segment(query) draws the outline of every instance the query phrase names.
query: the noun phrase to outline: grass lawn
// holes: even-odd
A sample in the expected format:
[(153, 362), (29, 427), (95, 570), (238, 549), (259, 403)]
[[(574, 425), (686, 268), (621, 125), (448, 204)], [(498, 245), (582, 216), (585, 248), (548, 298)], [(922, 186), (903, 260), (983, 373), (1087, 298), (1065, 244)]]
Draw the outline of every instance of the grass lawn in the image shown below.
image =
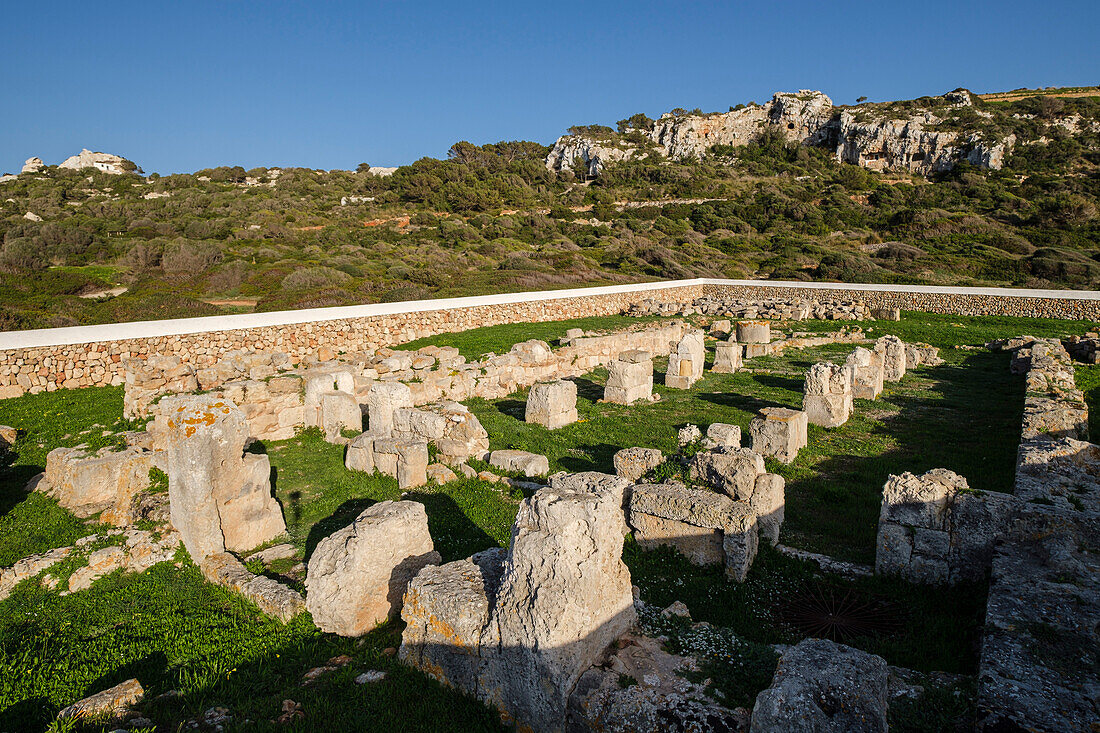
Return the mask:
[[(163, 564), (142, 575), (111, 575), (84, 592), (62, 597), (28, 581), (0, 604), (0, 731), (42, 729), (64, 705), (130, 677), (138, 676), (151, 699), (175, 689), (179, 695), (156, 700), (144, 711), (166, 730), (217, 706), (229, 707), (233, 717), (227, 729), (273, 730), (284, 699), (295, 700), (305, 715), (292, 729), (394, 731), (501, 730), (495, 712), (400, 665), (385, 651), (399, 645), (400, 625), (386, 625), (358, 641), (319, 633), (306, 614), (285, 625), (266, 618), (241, 598), (204, 582), (184, 552), (175, 564)], [(856, 417), (836, 430), (811, 428), (810, 445), (791, 466), (770, 465), (789, 480), (783, 542), (852, 560), (871, 562), (881, 486), (888, 474), (944, 466), (965, 475), (976, 488), (1010, 491), (1023, 395), (1022, 379), (1008, 374), (1007, 356), (944, 348), (945, 365), (915, 369), (874, 403), (857, 402)], [(879, 578), (856, 582), (814, 573), (810, 567), (764, 549), (744, 585), (729, 584), (718, 568), (696, 568), (670, 551), (644, 552), (628, 541), (624, 557), (646, 601), (660, 608), (679, 599), (716, 631), (669, 630), (673, 647), (700, 655), (716, 689), (729, 704), (750, 704), (754, 693), (768, 684), (776, 658), (768, 644), (796, 642), (800, 635), (780, 616), (793, 599), (839, 591), (881, 603), (889, 631), (870, 631), (847, 642), (914, 669), (973, 673), (985, 588), (933, 591)], [(817, 359), (841, 360), (853, 348), (845, 344), (750, 361), (751, 372), (707, 376), (690, 391), (658, 388), (662, 401), (631, 407), (597, 404), (607, 372), (601, 369), (578, 380), (581, 422), (553, 432), (522, 422), (524, 393), (469, 403), (489, 432), (493, 448), (516, 447), (547, 454), (553, 471), (610, 470), (614, 451), (639, 444), (674, 451), (678, 426), (730, 421), (747, 430), (750, 419), (762, 405), (800, 405), (802, 373)], [(0, 421), (22, 431), (0, 472), (0, 566), (99, 530), (24, 487), (53, 447), (86, 443), (94, 447), (118, 441), (117, 432), (137, 426), (121, 419), (122, 387), (48, 393), (0, 402)], [(346, 524), (372, 502), (401, 497), (395, 479), (345, 471), (342, 447), (329, 445), (312, 429), (289, 440), (256, 444), (272, 461), (274, 486), (299, 556), (268, 569), (286, 573), (325, 536)], [(497, 484), (465, 479), (408, 493), (426, 506), (433, 540), (447, 562), (506, 542), (522, 495)], [(1043, 335), (1083, 332), (1089, 324), (999, 319), (982, 320), (920, 315), (895, 324), (865, 323), (876, 331), (947, 346), (1028, 332)], [(619, 328), (638, 319), (614, 318), (499, 326), (417, 342), (455, 345), (470, 358), (531, 338), (554, 340), (568, 328)], [(304, 672), (341, 653), (352, 663), (308, 686), (300, 686)], [(1100, 394), (1100, 367), (1081, 367), (1079, 377), (1089, 399)], [(359, 686), (352, 678), (369, 668), (386, 671), (385, 681)], [(799, 330), (833, 330), (841, 324), (806, 322)]]

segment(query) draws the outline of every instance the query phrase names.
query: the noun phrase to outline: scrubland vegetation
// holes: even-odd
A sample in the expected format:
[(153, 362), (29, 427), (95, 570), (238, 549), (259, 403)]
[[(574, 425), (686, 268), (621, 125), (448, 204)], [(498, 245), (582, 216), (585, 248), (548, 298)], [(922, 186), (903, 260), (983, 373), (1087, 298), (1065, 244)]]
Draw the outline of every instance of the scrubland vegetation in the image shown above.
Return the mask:
[[(1013, 101), (976, 102), (944, 119), (945, 128), (1017, 135), (1017, 144), (1000, 172), (960, 167), (933, 180), (901, 174), (879, 174), (835, 161), (824, 151), (767, 138), (743, 148), (714, 148), (703, 161), (647, 160), (610, 164), (595, 181), (545, 169), (546, 146), (533, 142), (455, 143), (446, 160), (424, 158), (385, 177), (372, 175), (367, 164), (354, 171), (225, 167), (164, 176), (47, 169), (0, 184), (0, 327), (5, 330), (183, 316), (363, 303), (695, 276), (1073, 288), (1095, 288), (1100, 282), (1100, 140), (1095, 132), (1071, 132), (1049, 122), (1079, 115), (1087, 124), (1100, 118), (1100, 99), (1033, 96)], [(870, 116), (927, 104), (923, 100), (857, 107)], [(620, 128), (583, 127), (630, 142), (629, 117)]]

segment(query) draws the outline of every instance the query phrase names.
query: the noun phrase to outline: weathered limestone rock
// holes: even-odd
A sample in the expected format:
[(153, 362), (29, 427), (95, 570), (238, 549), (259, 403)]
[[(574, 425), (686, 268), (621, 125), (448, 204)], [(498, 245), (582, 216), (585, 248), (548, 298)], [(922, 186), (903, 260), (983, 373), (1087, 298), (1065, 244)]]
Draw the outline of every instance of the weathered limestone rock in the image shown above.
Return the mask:
[(705, 358), (705, 348), (702, 330), (695, 330), (684, 336), (677, 346), (676, 350), (669, 355), (668, 366), (665, 382), (666, 387), (681, 389), (688, 389), (702, 377)]
[(92, 552), (88, 557), (88, 564), (74, 571), (69, 580), (69, 591), (76, 592), (89, 588), (94, 581), (121, 568), (126, 557), (125, 550), (118, 546), (109, 546)]
[(906, 372), (906, 345), (897, 336), (887, 335), (875, 340), (875, 351), (882, 356), (883, 364), (883, 377), (884, 381), (896, 382), (900, 381)]
[(743, 344), (767, 344), (771, 342), (770, 322), (765, 320), (746, 320), (744, 321), (738, 321), (736, 329), (736, 342)]
[(450, 401), (442, 401), (418, 408), (404, 407), (394, 409), (392, 436), (412, 440), (428, 441), (436, 446), (440, 460), (451, 465), (458, 465), (471, 458), (483, 460), (487, 457), (489, 445), (488, 435), (477, 417), (462, 404)]
[[(326, 396), (335, 393), (342, 393), (353, 396), (355, 392), (355, 382), (354, 375), (350, 370), (328, 368), (322, 369), (318, 368), (304, 372), (303, 377), (304, 394), (303, 399), (303, 416), (304, 424), (308, 426), (324, 426), (324, 401)], [(359, 429), (361, 425), (361, 417), (360, 422), (354, 429)]]
[(803, 408), (810, 423), (826, 427), (838, 427), (847, 421), (853, 411), (852, 373), (850, 368), (826, 362), (822, 362), (813, 365), (807, 372), (805, 380)]
[[(688, 675), (700, 671), (694, 659), (666, 653), (658, 640), (629, 633), (618, 640), (607, 664), (587, 670), (580, 678), (569, 702), (569, 732), (602, 731), (608, 733), (667, 733), (677, 731), (739, 731), (746, 722), (736, 711), (727, 708), (714, 701), (703, 684), (689, 681)], [(637, 684), (622, 684), (624, 676)]]
[(689, 469), (693, 478), (705, 481), (715, 489), (735, 499), (748, 501), (755, 490), (756, 478), (766, 472), (764, 457), (758, 453), (746, 448), (719, 448), (714, 450), (701, 452), (694, 455), (689, 464)]
[(376, 382), (370, 389), (367, 396), (368, 416), (368, 425), (370, 432), (379, 437), (387, 437), (393, 432), (394, 411), (403, 407), (413, 407), (412, 395), (408, 385), (398, 382)]
[(433, 463), (428, 466), (426, 471), (427, 479), (441, 485), (458, 479), (456, 473), (446, 465), (441, 463)]
[(602, 656), (609, 645), (633, 625), (635, 618), (629, 573), (622, 561), (622, 500), (628, 481), (602, 473), (560, 474), (521, 505), (513, 530), (511, 545), (501, 564), (498, 553), (488, 553), (438, 568), (427, 568), (410, 584), (402, 616), (407, 623), (400, 654), (406, 662), (497, 707), (524, 730), (563, 731), (568, 698), (581, 674)]
[(562, 730), (568, 697), (582, 673), (600, 658), (607, 646), (634, 625), (635, 616), (629, 571), (622, 561), (622, 503), (626, 480), (592, 472), (554, 476), (549, 486), (522, 502), (513, 530), (511, 546), (504, 567), (493, 620), (500, 633), (499, 663), (493, 697), (500, 708), (509, 712), (518, 723), (540, 731)]
[(566, 380), (558, 380), (554, 382), (536, 384), (531, 387), (526, 405), (525, 418), (526, 423), (539, 424), (551, 429), (559, 428), (576, 422), (578, 418), (576, 403), (577, 399), (577, 384)]
[(704, 435), (698, 425), (692, 424), (688, 424), (678, 429), (677, 435), (678, 445), (681, 449), (685, 447), (701, 441)]
[(883, 354), (877, 351), (873, 351), (858, 346), (848, 357), (844, 365), (852, 370), (852, 393), (854, 398), (874, 400), (882, 393), (884, 376), (883, 361)]
[(632, 482), (636, 482), (651, 470), (662, 464), (665, 460), (663, 453), (658, 449), (634, 447), (620, 450), (613, 457), (613, 463), (616, 475)]
[(722, 447), (737, 448), (741, 447), (741, 441), (742, 435), (740, 426), (722, 423), (713, 423), (707, 427), (705, 442), (709, 443), (709, 447)]
[(358, 402), (354, 395), (346, 392), (338, 391), (324, 393), (321, 397), (321, 427), (327, 442), (338, 442), (343, 430), (348, 429), (357, 431), (362, 430), (362, 412)]
[(144, 691), (137, 679), (130, 679), (113, 687), (85, 698), (61, 710), (58, 714), (59, 720), (70, 719), (97, 718), (103, 716), (109, 718), (120, 716), (126, 712), (131, 707), (143, 701)]
[(720, 341), (716, 344), (715, 351), (715, 356), (711, 371), (717, 373), (734, 373), (738, 371), (742, 368), (742, 345), (734, 341)]
[(908, 369), (920, 366), (935, 366), (945, 363), (943, 359), (939, 357), (939, 349), (924, 343), (907, 343), (905, 347), (906, 357), (906, 368)]
[(888, 730), (887, 717), (887, 696), (888, 666), (882, 658), (830, 641), (819, 639), (807, 639), (788, 649), (781, 658), (771, 686), (759, 694), (752, 712), (751, 733), (884, 733)]
[(642, 399), (648, 400), (652, 397), (653, 379), (653, 369), (652, 356), (649, 352), (638, 350), (632, 350), (620, 353), (618, 358), (609, 365), (609, 376), (605, 387), (604, 402), (628, 405)]
[(644, 549), (667, 544), (698, 565), (724, 563), (728, 577), (742, 583), (757, 553), (758, 543), (757, 518), (747, 503), (735, 501), (728, 496), (711, 491), (690, 488), (677, 484), (639, 484), (634, 487), (629, 502), (628, 519), (636, 540)]
[(361, 434), (355, 438), (348, 444), (345, 454), (345, 467), (349, 470), (355, 470), (370, 473), (374, 471), (376, 467), (374, 455), (374, 435), (369, 431)]
[(439, 563), (442, 557), (435, 551), (428, 529), (427, 515), (422, 504), (410, 501), (383, 501), (364, 510), (352, 524), (322, 540), (316, 547), (309, 561), (306, 580), (306, 605), (316, 625), (323, 630), (345, 636), (360, 636), (370, 631), (378, 624), (399, 615), (402, 597), (410, 580), (425, 566)]
[[(384, 438), (374, 437), (373, 442), (373, 455), (375, 467), (380, 473), (396, 478), (400, 489), (404, 490), (421, 486), (427, 482), (427, 468), (429, 456), (427, 441), (396, 438)], [(361, 453), (357, 456), (361, 459), (366, 457)]]
[(877, 539), (876, 573), (900, 576), (912, 582), (939, 585), (984, 579), (989, 568), (996, 540), (1007, 530), (1010, 517), (1018, 503), (1011, 496), (970, 490), (965, 478), (945, 469), (934, 469), (920, 476), (909, 473), (890, 477), (884, 487)]
[(266, 456), (244, 456), (243, 451), (248, 435), (244, 415), (233, 404), (209, 395), (169, 397), (159, 403), (168, 431), (167, 466), (172, 522), (195, 561), (226, 550), (242, 551), (274, 538), (286, 529), (279, 505), (271, 495), (269, 463)]
[(734, 332), (730, 320), (725, 319), (715, 321), (710, 325), (709, 332), (711, 335), (719, 338), (727, 338)]
[(36, 488), (57, 500), (60, 505), (80, 517), (88, 517), (104, 511), (101, 521), (125, 527), (134, 521), (133, 506), (135, 498), (149, 487), (149, 470), (154, 467), (163, 467), (165, 456), (130, 446), (120, 451), (108, 447), (90, 454), (84, 447), (54, 449), (47, 456), (44, 479)]
[(21, 173), (36, 173), (42, 170), (45, 166), (44, 162), (39, 157), (35, 156), (27, 159), (21, 169)]
[(549, 462), (545, 456), (520, 450), (505, 449), (494, 451), (490, 454), (489, 461), (490, 465), (503, 470), (518, 472), (529, 477), (543, 476), (549, 472)]
[(777, 474), (766, 473), (757, 477), (752, 495), (749, 500), (749, 507), (756, 516), (760, 537), (767, 540), (773, 545), (778, 543), (780, 532), (785, 516), (785, 479)]
[(222, 552), (209, 555), (200, 562), (199, 566), (203, 575), (208, 581), (234, 591), (253, 603), (264, 613), (286, 623), (307, 608), (301, 594), (291, 588), (269, 577), (251, 574), (233, 554)]
[(87, 168), (92, 168), (112, 174), (122, 174), (136, 169), (136, 165), (117, 155), (91, 151), (83, 148), (80, 153), (69, 157), (59, 164), (59, 168), (79, 170)]
[(765, 456), (771, 456), (783, 463), (790, 464), (795, 460), (801, 448), (808, 444), (808, 417), (806, 412), (780, 407), (766, 407), (761, 409), (760, 414), (750, 422), (750, 432), (753, 450)]

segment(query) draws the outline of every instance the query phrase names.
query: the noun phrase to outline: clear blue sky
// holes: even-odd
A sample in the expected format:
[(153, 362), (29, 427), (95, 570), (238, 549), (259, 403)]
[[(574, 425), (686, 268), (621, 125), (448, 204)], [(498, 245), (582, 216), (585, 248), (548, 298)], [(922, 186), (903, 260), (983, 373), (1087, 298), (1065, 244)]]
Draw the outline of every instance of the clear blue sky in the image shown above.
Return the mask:
[(571, 124), (610, 123), (639, 111), (655, 116), (677, 106), (717, 111), (782, 90), (820, 89), (842, 104), (864, 94), (873, 100), (910, 98), (963, 86), (979, 92), (1034, 86), (1100, 84), (1099, 0), (875, 2), (776, 0), (709, 2), (337, 2), (233, 1), (64, 2), (4, 0), (0, 33), (0, 172), (15, 172), (32, 154), (54, 164), (84, 147), (128, 156), (149, 172), (185, 172), (218, 165), (293, 165), (324, 169), (408, 163), (422, 156), (443, 157), (451, 143), (527, 139), (550, 143)]

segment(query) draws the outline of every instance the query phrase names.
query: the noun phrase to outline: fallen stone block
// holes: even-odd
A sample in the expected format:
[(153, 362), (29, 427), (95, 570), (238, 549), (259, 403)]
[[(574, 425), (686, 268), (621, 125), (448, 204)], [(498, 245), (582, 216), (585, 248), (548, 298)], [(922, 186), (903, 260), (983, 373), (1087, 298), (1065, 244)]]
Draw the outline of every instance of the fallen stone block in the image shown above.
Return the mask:
[(354, 395), (346, 392), (326, 392), (321, 397), (321, 426), (326, 441), (331, 443), (338, 442), (344, 429), (362, 431), (362, 412), (358, 402)]
[(506, 449), (494, 451), (490, 454), (489, 461), (491, 466), (507, 471), (519, 472), (528, 477), (542, 476), (549, 473), (549, 463), (547, 458), (541, 455), (519, 450)]
[(348, 444), (345, 454), (345, 467), (349, 470), (355, 470), (370, 473), (375, 470), (374, 447), (374, 435), (369, 432), (364, 432), (355, 438)]
[(613, 463), (616, 474), (629, 481), (634, 482), (640, 479), (650, 471), (665, 461), (663, 453), (658, 449), (634, 447), (620, 450), (613, 457)]
[(771, 342), (770, 322), (765, 320), (746, 320), (744, 321), (738, 321), (736, 327), (736, 341), (742, 344), (767, 344)]
[(64, 708), (58, 714), (58, 720), (108, 717), (106, 718), (117, 718), (123, 716), (133, 706), (141, 702), (144, 698), (144, 691), (137, 679), (130, 679), (113, 687), (90, 696)]
[(234, 591), (253, 603), (264, 613), (286, 623), (307, 608), (301, 594), (271, 578), (255, 575), (248, 571), (238, 559), (229, 553), (223, 552), (209, 555), (200, 562), (199, 567), (203, 575), (208, 581)]
[(373, 448), (375, 467), (380, 473), (396, 478), (400, 489), (404, 490), (421, 486), (427, 482), (428, 446), (427, 441), (396, 438), (376, 438), (373, 442)]
[(383, 501), (364, 510), (351, 525), (334, 533), (318, 543), (309, 561), (306, 580), (306, 604), (316, 625), (323, 630), (345, 636), (360, 636), (372, 630), (376, 625), (399, 615), (402, 597), (409, 582), (424, 566), (438, 564), (441, 560), (439, 553), (435, 552), (428, 528), (427, 516), (422, 504), (410, 501)]
[(757, 477), (766, 472), (764, 457), (751, 449), (743, 448), (718, 448), (694, 454), (689, 463), (689, 470), (692, 477), (706, 482), (714, 489), (736, 499), (748, 501), (754, 492)]

